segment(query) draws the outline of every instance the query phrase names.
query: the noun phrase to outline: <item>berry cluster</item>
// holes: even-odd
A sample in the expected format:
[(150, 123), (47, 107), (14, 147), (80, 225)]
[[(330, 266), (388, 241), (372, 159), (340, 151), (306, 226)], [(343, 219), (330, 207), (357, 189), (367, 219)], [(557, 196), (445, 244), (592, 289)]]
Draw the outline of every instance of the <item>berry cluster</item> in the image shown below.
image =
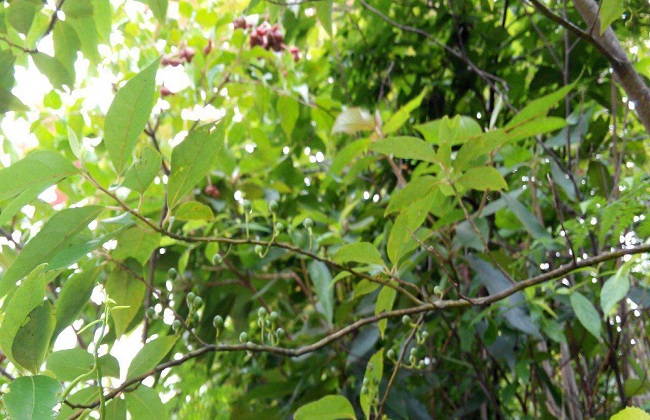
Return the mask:
[(179, 51), (177, 55), (173, 56), (166, 55), (162, 57), (161, 62), (162, 66), (166, 66), (171, 65), (172, 67), (176, 67), (184, 63), (184, 62), (191, 63), (195, 53), (195, 49), (185, 46), (183, 46)]
[(251, 47), (260, 46), (267, 50), (271, 50), (278, 52), (285, 50), (292, 54), (295, 61), (299, 61), (300, 57), (300, 51), (296, 46), (288, 47), (284, 42), (284, 36), (278, 24), (270, 25), (268, 21), (265, 21), (261, 24), (255, 27), (243, 17), (239, 17), (233, 20), (233, 24), (235, 30), (241, 29), (246, 31), (250, 30), (249, 42)]

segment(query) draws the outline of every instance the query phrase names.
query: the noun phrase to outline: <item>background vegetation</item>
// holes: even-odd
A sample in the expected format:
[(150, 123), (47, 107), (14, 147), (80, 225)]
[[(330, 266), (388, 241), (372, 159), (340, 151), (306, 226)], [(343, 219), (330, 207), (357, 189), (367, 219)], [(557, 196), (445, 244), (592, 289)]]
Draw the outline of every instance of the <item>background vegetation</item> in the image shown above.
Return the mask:
[(646, 0), (559, 1), (421, 0), (298, 1), (128, 0), (11, 0), (0, 5), (0, 161), (0, 301), (0, 376), (3, 410), (11, 419), (92, 418), (248, 418), (262, 414), (270, 418), (606, 418), (631, 405), (622, 415), (641, 417), (650, 407), (648, 296), (650, 105), (649, 8)]

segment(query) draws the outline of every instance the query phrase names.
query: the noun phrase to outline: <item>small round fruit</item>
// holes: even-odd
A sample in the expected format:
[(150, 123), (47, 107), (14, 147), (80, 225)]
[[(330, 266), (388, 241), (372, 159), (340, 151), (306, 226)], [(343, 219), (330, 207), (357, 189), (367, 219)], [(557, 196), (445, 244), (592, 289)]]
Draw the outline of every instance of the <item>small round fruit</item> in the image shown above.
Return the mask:
[(182, 328), (182, 324), (180, 320), (176, 319), (172, 324), (172, 328), (175, 333), (178, 333), (181, 329)]
[(409, 315), (404, 315), (402, 318), (402, 323), (405, 325), (409, 325), (411, 323), (411, 319)]
[(277, 322), (278, 318), (279, 320), (279, 315), (276, 311), (272, 311), (269, 316), (269, 319), (273, 322)]
[(171, 267), (168, 271), (168, 278), (173, 281), (174, 280), (177, 278), (178, 274), (176, 268)]
[(307, 229), (311, 229), (313, 226), (313, 220), (310, 218), (306, 218), (303, 222), (303, 226)]
[(260, 318), (264, 318), (268, 314), (267, 310), (263, 307), (260, 307), (258, 310), (258, 317)]
[(285, 336), (285, 332), (282, 328), (278, 328), (276, 331), (276, 335), (278, 338), (279, 339), (283, 339)]
[(196, 296), (193, 301), (193, 304), (194, 308), (198, 309), (202, 307), (204, 302), (203, 303), (203, 299), (199, 296)]
[(239, 337), (239, 341), (243, 344), (247, 342), (248, 340), (248, 334), (246, 332), (242, 332)]
[(273, 213), (275, 213), (276, 212), (278, 208), (278, 204), (275, 200), (271, 200), (269, 203), (268, 207), (270, 212)]
[(213, 325), (217, 330), (221, 330), (223, 328), (224, 324), (224, 320), (222, 316), (218, 315), (213, 318)]

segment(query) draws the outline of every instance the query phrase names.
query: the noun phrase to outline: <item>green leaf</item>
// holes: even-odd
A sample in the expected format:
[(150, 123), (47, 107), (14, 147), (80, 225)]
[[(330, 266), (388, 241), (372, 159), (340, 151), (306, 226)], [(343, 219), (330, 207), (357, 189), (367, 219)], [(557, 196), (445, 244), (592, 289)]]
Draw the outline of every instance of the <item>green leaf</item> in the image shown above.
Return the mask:
[(414, 202), (430, 195), (437, 191), (439, 187), (438, 181), (433, 176), (423, 176), (410, 180), (403, 189), (396, 191), (392, 194), (390, 201), (385, 211), (385, 215), (400, 211), (414, 203)]
[(611, 24), (616, 20), (620, 18), (624, 13), (624, 0), (603, 0), (600, 6), (599, 16), (600, 18), (600, 34), (602, 35)]
[(105, 420), (126, 420), (127, 416), (127, 410), (126, 401), (117, 397), (107, 402), (105, 409)]
[(370, 410), (371, 402), (374, 400), (377, 393), (379, 384), (383, 375), (384, 360), (383, 356), (384, 348), (382, 348), (371, 357), (367, 365), (364, 377), (364, 382), (367, 382), (368, 393), (361, 393), (360, 398), (360, 404), (367, 420), (370, 418)]
[(104, 126), (104, 143), (110, 158), (117, 172), (121, 173), (130, 159), (134, 147), (148, 120), (154, 103), (155, 83), (155, 78), (160, 59), (158, 59), (131, 79), (118, 91), (113, 100), (106, 115)]
[(120, 378), (120, 368), (118, 360), (113, 356), (109, 354), (105, 354), (99, 358), (99, 363), (102, 372), (102, 376), (107, 377)]
[(332, 0), (326, 0), (315, 3), (316, 12), (316, 16), (327, 33), (331, 38), (332, 34)]
[(425, 88), (417, 97), (410, 101), (395, 113), (390, 118), (382, 128), (382, 132), (387, 135), (391, 134), (399, 130), (408, 119), (412, 111), (419, 107), (427, 91)]
[(508, 207), (522, 223), (529, 234), (536, 240), (546, 240), (551, 241), (552, 239), (546, 229), (541, 223), (538, 218), (533, 215), (526, 207), (513, 196), (508, 194), (501, 194)]
[(650, 420), (650, 414), (644, 411), (637, 407), (627, 407), (614, 414), (609, 420)]
[[(100, 59), (98, 51), (98, 40), (99, 36), (95, 22), (94, 16), (85, 16), (77, 18), (71, 18), (66, 20), (75, 30), (81, 43), (81, 50), (85, 58), (91, 61), (91, 63), (98, 63)], [(89, 0), (81, 0), (85, 2)]]
[(112, 15), (112, 7), (109, 0), (92, 0), (95, 12), (93, 17), (98, 34), (105, 44), (110, 44), (110, 39)]
[(403, 249), (410, 237), (408, 230), (408, 213), (401, 213), (396, 219), (391, 231), (387, 244), (387, 253), (390, 260), (396, 267), (404, 253)]
[(162, 403), (158, 394), (154, 389), (142, 385), (133, 392), (126, 393), (125, 397), (127, 409), (133, 419), (148, 419), (165, 420), (169, 418), (167, 410)]
[(332, 134), (341, 133), (354, 134), (360, 131), (373, 131), (375, 128), (375, 121), (372, 115), (363, 109), (357, 108), (348, 108), (340, 113), (337, 117), (332, 128)]
[[(377, 301), (375, 307), (375, 315), (388, 311), (392, 310), (393, 306), (396, 296), (396, 290), (387, 286), (383, 286), (378, 296)], [(378, 322), (378, 326), (380, 333), (381, 338), (384, 338), (385, 331), (387, 324), (387, 319), (383, 318)]]
[(376, 247), (370, 243), (366, 242), (358, 242), (345, 245), (337, 250), (337, 251), (334, 255), (334, 261), (340, 264), (352, 261), (364, 264), (375, 264), (382, 265), (384, 264), (380, 254)]
[(39, 150), (31, 153), (7, 168), (0, 169), (0, 201), (8, 198), (17, 196), (25, 191), (26, 186), (31, 186), (38, 185), (41, 189), (39, 193), (64, 178), (79, 173), (73, 164), (58, 153), (46, 150)]
[(38, 70), (45, 75), (53, 86), (59, 90), (63, 90), (63, 86), (65, 85), (72, 89), (74, 86), (74, 79), (64, 64), (56, 58), (39, 52), (31, 56)]
[(74, 155), (82, 162), (85, 154), (86, 150), (82, 143), (79, 140), (74, 130), (69, 126), (67, 128), (68, 139), (70, 147)]
[(217, 156), (224, 146), (225, 130), (225, 122), (215, 126), (211, 124), (200, 127), (193, 131), (177, 146), (172, 150), (171, 167), (171, 172), (168, 185), (168, 208), (173, 209), (196, 184), (205, 177)]
[(93, 7), (92, 3), (87, 0), (67, 0), (63, 5), (62, 9), (66, 16), (72, 18), (79, 18), (93, 15)]
[[(10, 50), (0, 51), (0, 90), (9, 90), (13, 88), (15, 82), (14, 73), (14, 68), (15, 58)], [(0, 20), (2, 17), (0, 15)]]
[(15, 282), (28, 274), (39, 264), (51, 262), (59, 254), (75, 244), (75, 237), (80, 234), (82, 230), (87, 229), (88, 224), (92, 221), (103, 211), (103, 207), (97, 206), (88, 206), (84, 207), (72, 208), (62, 210), (49, 219), (38, 233), (26, 244), (14, 262), (0, 280), (0, 296), (4, 296), (9, 289)]
[(210, 207), (202, 203), (195, 201), (189, 201), (181, 204), (174, 212), (174, 217), (178, 220), (186, 221), (195, 220), (210, 220), (214, 219), (214, 213)]
[(85, 350), (80, 348), (74, 348), (53, 352), (47, 357), (46, 364), (46, 368), (54, 373), (59, 381), (71, 381), (82, 375), (86, 374), (94, 367), (94, 356)]
[(24, 35), (28, 34), (33, 22), (37, 9), (35, 4), (29, 0), (14, 0), (10, 5), (7, 11), (7, 19), (10, 25), (20, 33)]
[(482, 191), (490, 190), (494, 191), (498, 191), (503, 189), (507, 190), (508, 186), (502, 175), (494, 167), (488, 166), (483, 167), (478, 167), (472, 168), (463, 173), (458, 179), (457, 182), (466, 188)]
[(57, 272), (44, 272), (45, 265), (43, 264), (34, 270), (23, 280), (18, 288), (4, 308), (4, 316), (0, 325), (0, 348), (11, 361), (17, 364), (13, 355), (13, 346), (16, 335), (23, 324), (27, 321), (30, 314), (33, 310), (43, 303), (46, 286), (56, 276)]
[(36, 376), (26, 376), (20, 377), (11, 382), (8, 387), (8, 392), (3, 395), (3, 401), (10, 418), (24, 420), (51, 420), (54, 415), (54, 408), (59, 402), (58, 394), (62, 391), (61, 384), (56, 380), (47, 376), (38, 375)]
[(332, 277), (328, 268), (323, 262), (314, 260), (309, 264), (308, 269), (317, 296), (320, 304), (318, 309), (325, 317), (329, 325), (332, 325), (334, 300), (333, 290), (330, 286), (332, 281)]
[(299, 106), (297, 101), (290, 97), (286, 96), (279, 96), (277, 103), (277, 112), (280, 117), (280, 124), (288, 140), (291, 139), (291, 135), (298, 120), (299, 116)]
[(142, 154), (139, 160), (132, 165), (126, 172), (122, 185), (123, 186), (143, 194), (149, 186), (154, 180), (160, 169), (162, 164), (162, 158), (156, 149), (150, 146), (146, 146), (142, 151)]
[(316, 401), (304, 405), (297, 410), (294, 415), (294, 420), (327, 420), (350, 419), (356, 419), (354, 410), (350, 402), (345, 397), (337, 395), (328, 395)]
[(143, 265), (148, 261), (152, 253), (160, 245), (161, 235), (157, 232), (152, 231), (148, 228), (140, 226), (135, 226), (127, 230), (121, 232), (117, 238), (118, 244), (112, 254), (113, 257), (119, 260), (125, 260), (129, 258), (133, 258)]
[(59, 335), (61, 331), (73, 323), (77, 318), (82, 309), (89, 300), (97, 278), (101, 271), (101, 267), (93, 267), (73, 274), (65, 281), (63, 285), (55, 305), (56, 325), (53, 337), (53, 341)]
[(81, 46), (81, 44), (76, 32), (73, 27), (64, 21), (57, 21), (52, 32), (54, 47), (54, 57), (63, 65), (73, 81), (75, 77), (75, 69), (74, 65), (77, 58), (77, 53)]
[(168, 0), (139, 0), (148, 5), (152, 12), (154, 16), (159, 22), (164, 24), (166, 22), (166, 18), (168, 5)]
[(603, 315), (606, 319), (616, 304), (626, 297), (630, 286), (629, 278), (625, 275), (620, 275), (618, 272), (617, 274), (609, 278), (604, 284), (601, 291), (600, 300), (600, 304), (603, 311)]
[[(459, 124), (455, 138), (451, 141), (451, 145), (463, 144), (469, 138), (481, 135), (483, 131), (480, 125), (473, 118), (465, 116), (459, 116)], [(439, 134), (441, 119), (439, 119), (413, 127), (421, 133), (427, 142), (436, 145), (440, 145), (440, 141)]]
[[(142, 268), (130, 263), (133, 267), (129, 270), (120, 267), (116, 267), (109, 276), (106, 281), (105, 288), (109, 298), (115, 301), (117, 306), (125, 306), (128, 307), (110, 312), (114, 324), (116, 337), (120, 337), (124, 334), (142, 305), (145, 297), (146, 287), (142, 281), (135, 278), (132, 272), (138, 273), (142, 273)], [(127, 263), (132, 261), (128, 259)]]
[(600, 339), (601, 331), (601, 319), (595, 307), (588, 299), (578, 292), (574, 291), (570, 297), (570, 303), (579, 321), (596, 339)]
[(45, 358), (56, 323), (53, 307), (49, 300), (46, 300), (31, 311), (27, 317), (25, 322), (16, 333), (12, 345), (12, 352), (16, 361), (22, 366), (33, 373), (38, 373)]
[(129, 367), (127, 375), (127, 380), (134, 378), (151, 370), (170, 352), (177, 340), (177, 336), (161, 336), (145, 344), (144, 346), (133, 359)]
[(403, 137), (390, 137), (379, 141), (371, 146), (371, 150), (387, 155), (393, 155), (398, 158), (402, 158), (411, 159), (435, 163), (439, 163), (439, 159), (434, 150), (424, 141), (414, 137)]
[(505, 128), (512, 128), (524, 122), (546, 116), (549, 109), (554, 106), (561, 100), (565, 98), (573, 88), (575, 84), (570, 84), (552, 93), (532, 101), (516, 114), (517, 115), (509, 121)]

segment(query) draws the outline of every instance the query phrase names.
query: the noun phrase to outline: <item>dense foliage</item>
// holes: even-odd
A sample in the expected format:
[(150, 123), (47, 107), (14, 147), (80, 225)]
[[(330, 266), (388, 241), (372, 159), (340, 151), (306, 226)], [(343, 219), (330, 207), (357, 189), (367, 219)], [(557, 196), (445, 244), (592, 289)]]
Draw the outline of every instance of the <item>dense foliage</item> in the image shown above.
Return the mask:
[(630, 405), (621, 415), (634, 416), (650, 408), (648, 316), (650, 167), (649, 14), (646, 0), (510, 1), (335, 1), (97, 0), (13, 0), (0, 5), (0, 161), (0, 336), (2, 409), (11, 419), (92, 418), (249, 418), (262, 413), (270, 418), (606, 418)]

